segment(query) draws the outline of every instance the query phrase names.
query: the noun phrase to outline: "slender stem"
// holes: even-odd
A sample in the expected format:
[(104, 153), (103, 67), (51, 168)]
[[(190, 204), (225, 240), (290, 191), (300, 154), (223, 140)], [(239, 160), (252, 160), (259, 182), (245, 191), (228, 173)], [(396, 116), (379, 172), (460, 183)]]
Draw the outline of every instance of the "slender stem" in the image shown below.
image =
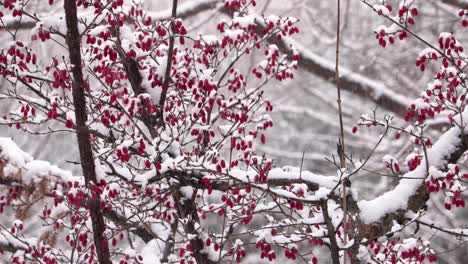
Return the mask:
[(337, 18), (336, 49), (335, 74), (337, 93), (337, 99), (339, 116), (340, 130), (340, 140), (339, 144), (340, 144), (339, 152), (340, 160), (340, 164), (341, 168), (346, 168), (345, 151), (344, 131), (343, 122), (342, 106), (341, 91), (339, 75), (339, 59), (340, 37), (340, 0), (337, 0), (338, 5), (337, 10), (338, 11)]
[(177, 16), (177, 10), (178, 0), (173, 0), (171, 19), (170, 28), (169, 49), (168, 52), (167, 63), (166, 67), (164, 80), (160, 99), (159, 103), (160, 109), (160, 113), (161, 123), (164, 123), (163, 118), (164, 106), (167, 94), (167, 92), (170, 82), (170, 76), (172, 64), (173, 51), (174, 49), (175, 35), (173, 31), (174, 29), (174, 23)]
[[(341, 93), (339, 74), (339, 60), (340, 38), (341, 15), (340, 8), (340, 0), (337, 0), (337, 13), (336, 36), (336, 55), (335, 74), (337, 93), (337, 98), (339, 117), (340, 129), (339, 152), (341, 172), (339, 173), (343, 174), (346, 167), (345, 148), (345, 143), (343, 121)], [(347, 178), (342, 183), (343, 222), (343, 236), (344, 244), (347, 245), (347, 207), (346, 196), (347, 198), (346, 190), (346, 186)], [(346, 264), (346, 251), (343, 255), (344, 260), (344, 264)]]

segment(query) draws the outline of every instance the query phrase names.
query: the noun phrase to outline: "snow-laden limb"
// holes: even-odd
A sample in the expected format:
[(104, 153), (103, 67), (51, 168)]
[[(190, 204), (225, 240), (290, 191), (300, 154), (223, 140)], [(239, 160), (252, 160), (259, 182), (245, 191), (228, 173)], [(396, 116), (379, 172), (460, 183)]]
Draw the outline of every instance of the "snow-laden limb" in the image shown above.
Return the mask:
[(0, 160), (7, 162), (14, 166), (21, 167), (25, 166), (26, 163), (32, 161), (33, 157), (27, 153), (23, 151), (15, 144), (11, 138), (0, 137)]
[(0, 167), (2, 170), (0, 176), (3, 180), (14, 179), (26, 184), (34, 182), (40, 182), (45, 177), (55, 177), (64, 182), (78, 179), (78, 177), (73, 177), (70, 171), (63, 170), (54, 165), (53, 165), (46, 161), (34, 160), (32, 156), (22, 150), (9, 138), (0, 137)]
[[(282, 168), (272, 168), (269, 172), (265, 183), (254, 183), (254, 179), (258, 172), (254, 170), (247, 170), (233, 169), (223, 175), (228, 178), (236, 181), (242, 184), (250, 184), (255, 188), (266, 191), (279, 197), (291, 200), (300, 201), (306, 203), (317, 203), (328, 196), (338, 183), (338, 178), (334, 176), (328, 176), (320, 175), (294, 167), (287, 166)], [(187, 179), (193, 180), (198, 179), (207, 178), (215, 180), (218, 176), (210, 175), (215, 173), (215, 169), (210, 169), (209, 164), (205, 164), (205, 168), (188, 167), (169, 169), (163, 173), (163, 177), (169, 177), (176, 178), (183, 184), (190, 184)], [(294, 184), (304, 184), (310, 193), (304, 194), (302, 198), (292, 192), (276, 187), (289, 186)], [(230, 185), (220, 180), (218, 183), (214, 182), (211, 187), (216, 190), (224, 191), (228, 189)], [(196, 186), (199, 188), (208, 188), (205, 186)], [(147, 182), (153, 182), (150, 178)]]
[(301, 172), (299, 168), (291, 167), (286, 167), (282, 169), (278, 168), (271, 170), (268, 176), (268, 183), (272, 184), (283, 181), (292, 183), (297, 181), (315, 185), (318, 187), (323, 187), (332, 189), (336, 186), (337, 182), (336, 177), (319, 175), (313, 173), (308, 171), (303, 171)]
[[(63, 13), (55, 13), (53, 14), (39, 14), (34, 17), (24, 16), (18, 16), (14, 17), (10, 15), (6, 15), (0, 19), (2, 19), (2, 24), (0, 24), (0, 31), (5, 29), (10, 30), (24, 30), (31, 29), (44, 22), (44, 18), (50, 21), (56, 21), (63, 22), (62, 20), (65, 14)], [(194, 1), (182, 2), (178, 8), (178, 18), (186, 18), (197, 14), (206, 10), (209, 10), (216, 7), (218, 4), (224, 2), (220, 0), (198, 0)], [(166, 10), (160, 11), (146, 12), (147, 15), (156, 21), (170, 19), (171, 15), (171, 8)], [(83, 14), (79, 14), (79, 16), (83, 16)]]
[[(187, 1), (180, 4), (177, 9), (177, 18), (184, 18), (192, 16), (209, 9), (215, 8), (219, 4), (223, 2), (222, 0), (197, 0), (193, 1)], [(153, 11), (147, 12), (145, 13), (154, 20), (165, 20), (171, 18), (171, 9), (160, 11)]]
[(24, 19), (19, 19), (19, 17), (15, 17), (8, 15), (3, 17), (2, 18), (2, 23), (0, 29), (0, 30), (4, 30), (4, 29), (8, 30), (17, 29), (31, 29), (35, 27), (38, 21), (29, 17), (24, 17)]
[[(329, 177), (315, 174), (307, 171), (303, 171), (298, 168), (289, 167), (272, 169), (269, 174), (266, 185), (270, 185), (271, 190), (263, 184), (252, 184), (263, 190), (268, 191), (275, 197), (283, 199), (283, 203), (287, 203), (289, 198), (307, 203), (313, 201), (318, 202), (329, 194), (331, 189), (335, 186), (337, 181), (336, 177)], [(31, 166), (30, 164), (39, 164), (37, 174), (31, 175), (32, 179), (46, 178), (45, 172), (49, 171), (61, 176), (53, 178), (59, 182), (64, 181), (70, 181), (70, 173), (59, 170), (45, 162), (41, 161), (36, 161), (29, 155), (20, 149), (11, 139), (5, 138), (0, 138), (0, 148), (5, 151), (0, 152), (1, 161), (6, 165), (11, 161), (17, 166), (21, 165), (21, 174), (27, 171), (24, 168)], [(156, 232), (156, 226), (149, 227), (133, 220), (130, 210), (128, 215), (120, 215), (112, 210), (104, 210), (103, 215), (115, 225), (129, 229), (134, 234), (138, 236), (147, 246), (142, 247), (142, 254), (148, 258), (149, 254), (145, 249), (158, 242), (155, 238), (161, 238), (163, 233), (167, 235), (167, 229)], [(324, 221), (322, 215), (318, 214), (309, 215), (308, 213), (292, 221), (286, 219), (277, 223), (271, 223), (263, 228), (266, 230), (265, 234), (270, 234), (270, 229), (280, 229), (300, 225), (320, 225)], [(325, 233), (323, 229), (318, 229), (309, 234), (295, 235), (288, 237), (280, 234), (273, 236), (265, 240), (275, 243), (282, 241), (285, 243), (291, 243), (308, 239), (314, 237), (318, 238), (323, 237)], [(253, 183), (250, 181), (257, 172), (252, 170), (246, 172), (241, 170), (233, 170), (229, 175), (246, 184)], [(287, 191), (278, 187), (283, 186), (292, 186), (294, 185), (307, 185), (310, 191), (314, 191), (315, 193), (307, 193), (303, 196), (299, 196), (294, 193), (295, 189)], [(23, 248), (18, 245), (14, 244), (15, 240), (10, 239), (6, 240), (0, 240), (0, 249), (10, 252), (14, 252)], [(66, 212), (69, 209), (61, 204), (55, 208), (52, 208), (51, 216), (56, 217)], [(203, 231), (195, 231), (200, 230), (194, 226), (190, 234), (203, 236)], [(255, 212), (261, 214), (261, 211), (268, 210), (268, 206), (259, 205)], [(195, 206), (191, 200), (184, 200), (184, 208)], [(194, 170), (186, 170), (179, 173), (186, 173), (183, 175), (198, 176), (192, 174)], [(218, 255), (207, 252), (211, 254), (213, 259), (217, 259)], [(188, 211), (182, 214), (183, 218), (188, 217)], [(174, 172), (168, 169), (164, 173), (170, 174)], [(194, 243), (200, 248), (202, 241)], [(151, 254), (152, 258), (162, 256)], [(83, 182), (82, 177), (74, 177), (78, 179)], [(20, 184), (20, 178), (14, 181)], [(273, 206), (280, 206), (276, 203), (272, 203)], [(178, 203), (183, 200), (177, 199)], [(106, 196), (106, 192), (102, 195)]]
[(143, 264), (160, 264), (159, 257), (159, 256), (155, 253), (160, 251), (158, 241), (156, 240), (152, 240), (144, 246), (141, 253), (143, 257)]
[[(400, 209), (406, 210), (411, 200), (421, 186), (423, 186), (427, 171), (425, 159), (421, 165), (414, 170), (409, 172), (404, 175), (404, 179), (400, 180), (398, 185), (392, 190), (387, 192), (372, 200), (368, 201), (364, 200), (358, 202), (360, 213), (360, 219), (365, 223), (369, 224), (377, 221), (387, 214), (395, 212)], [(427, 153), (429, 165), (441, 170), (451, 159), (456, 160), (464, 152), (466, 145), (461, 138), (461, 130), (457, 127), (453, 127), (442, 135), (440, 138)]]
[[(0, 184), (3, 187), (16, 186), (20, 188), (31, 186), (36, 190), (43, 193), (44, 183), (51, 188), (47, 191), (49, 194), (38, 196), (34, 193), (28, 195), (37, 199), (34, 203), (49, 198), (50, 194), (65, 197), (66, 195), (75, 193), (74, 189), (66, 192), (61, 184), (67, 184), (74, 183), (80, 185), (84, 185), (84, 178), (81, 176), (73, 176), (70, 171), (60, 169), (46, 161), (36, 160), (29, 154), (25, 152), (10, 138), (0, 137)], [(49, 230), (47, 227), (38, 228), (33, 231), (28, 231), (28, 236), (20, 239), (15, 235), (12, 234), (9, 228), (0, 225), (0, 252), (7, 252), (14, 253), (18, 251), (22, 251), (37, 244), (39, 237), (43, 238)], [(151, 228), (139, 222), (134, 222), (129, 219), (112, 210), (104, 210), (104, 216), (117, 225), (124, 227), (128, 229), (146, 243), (150, 242), (156, 238), (167, 238), (165, 230), (159, 230), (159, 233), (152, 225)], [(59, 218), (69, 213), (69, 208), (62, 203), (57, 206), (51, 208), (50, 216)], [(25, 220), (25, 226), (33, 225), (35, 217)]]
[(37, 241), (34, 239), (29, 239), (31, 240), (27, 242), (25, 241), (21, 241), (16, 238), (9, 232), (5, 230), (0, 230), (0, 252), (5, 252), (5, 251), (14, 253), (18, 250), (23, 250), (28, 247), (28, 242), (30, 243), (34, 243)]

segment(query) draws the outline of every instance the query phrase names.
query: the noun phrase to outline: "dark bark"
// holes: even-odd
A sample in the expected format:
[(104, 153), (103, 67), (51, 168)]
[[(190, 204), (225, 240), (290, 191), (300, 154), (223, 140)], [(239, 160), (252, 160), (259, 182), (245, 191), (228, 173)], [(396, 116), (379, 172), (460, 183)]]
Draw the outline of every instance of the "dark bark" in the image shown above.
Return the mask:
[[(141, 75), (139, 71), (139, 66), (137, 61), (127, 56), (121, 45), (120, 35), (120, 31), (117, 25), (113, 30), (112, 33), (116, 41), (116, 48), (119, 55), (120, 60), (123, 65), (132, 89), (137, 96), (146, 92), (142, 86), (141, 88), (142, 79)], [(147, 105), (143, 100), (142, 105), (142, 109), (143, 109), (141, 118), (143, 122), (148, 129), (152, 138), (157, 137), (157, 132), (155, 128), (155, 122), (152, 116), (148, 114), (147, 109)]]
[(198, 231), (195, 227), (195, 223), (200, 223), (198, 215), (195, 201), (195, 197), (193, 197), (188, 199), (178, 190), (174, 191), (173, 198), (176, 204), (179, 218), (188, 220), (184, 225), (185, 233), (187, 234), (194, 235), (195, 238), (190, 240), (190, 244), (192, 248), (197, 264), (213, 264), (217, 263), (209, 259), (206, 253), (202, 253), (205, 243), (199, 236)]
[[(388, 95), (384, 94), (376, 96), (375, 91), (367, 84), (359, 82), (346, 76), (341, 76), (340, 81), (342, 88), (345, 90), (374, 102), (379, 107), (397, 114), (402, 117), (405, 113), (408, 106), (403, 104), (397, 100)], [(306, 56), (303, 56), (299, 62), (300, 68), (328, 82), (333, 83), (335, 82), (335, 72), (332, 68), (328, 68)], [(184, 12), (177, 15), (177, 17), (182, 18), (189, 17), (210, 9), (216, 7), (217, 1), (202, 3), (192, 9), (184, 10)], [(35, 26), (37, 22), (26, 22), (24, 23), (13, 23), (7, 26), (8, 29), (27, 29)], [(277, 41), (276, 38), (270, 38), (269, 42), (276, 44), (282, 52), (291, 53), (291, 50), (288, 44), (284, 41)], [(466, 4), (459, 0), (442, 0), (443, 3), (462, 8), (467, 8)], [(223, 9), (223, 12), (229, 13), (229, 9)], [(369, 79), (371, 81), (377, 83), (381, 81)], [(263, 29), (263, 26), (258, 23), (259, 28)], [(134, 23), (130, 19), (128, 22)], [(159, 104), (161, 107), (161, 99)]]
[[(66, 18), (67, 32), (67, 41), (73, 79), (72, 89), (73, 101), (75, 112), (76, 125), (78, 144), (81, 164), (85, 181), (87, 186), (97, 183), (96, 173), (92, 149), (90, 139), (90, 133), (86, 123), (87, 121), (87, 116), (85, 90), (82, 70), (81, 67), (81, 40), (78, 28), (77, 9), (75, 0), (65, 0), (64, 5)], [(104, 232), (106, 228), (100, 206), (100, 200), (91, 198), (88, 205), (92, 222), (94, 242), (99, 263), (102, 264), (111, 264), (109, 249), (103, 241), (107, 241)]]
[[(347, 197), (348, 215), (349, 224), (348, 233), (349, 238), (354, 240), (354, 244), (348, 249), (351, 254), (351, 264), (360, 263), (359, 259), (357, 257), (359, 251), (359, 247), (362, 243), (363, 240), (370, 242), (385, 235), (392, 236), (391, 230), (395, 222), (403, 225), (409, 220), (405, 216), (408, 211), (417, 212), (425, 207), (430, 195), (424, 183), (421, 183), (420, 187), (417, 190), (408, 200), (408, 204), (407, 209), (400, 209), (386, 214), (377, 222), (367, 224), (362, 222), (359, 217), (359, 208), (356, 201), (349, 193)], [(461, 158), (464, 152), (468, 150), (468, 137), (461, 135), (461, 141), (457, 149), (452, 153), (446, 157), (447, 164), (454, 164)], [(332, 239), (334, 235), (334, 228), (330, 221), (326, 216), (328, 215), (324, 210), (323, 212), (324, 218), (329, 234), (332, 259), (335, 259), (337, 253), (340, 249), (333, 245), (337, 242)], [(337, 203), (342, 204), (341, 197), (331, 196), (329, 198)], [(326, 201), (322, 201), (322, 210), (326, 209)]]
[(162, 256), (161, 262), (164, 263), (168, 262), (168, 259), (171, 254), (174, 247), (175, 241), (175, 236), (177, 231), (178, 225), (178, 220), (176, 217), (171, 224), (171, 233), (165, 245), (163, 253), (163, 258)]
[(19, 250), (24, 250), (24, 248), (20, 248), (11, 244), (0, 244), (0, 255), (5, 252), (7, 252), (14, 253)]
[(464, 0), (441, 0), (441, 2), (458, 8), (464, 9), (468, 9), (468, 2)]
[[(214, 0), (209, 2), (201, 2), (194, 6), (190, 8), (185, 9), (178, 13), (178, 17), (182, 19), (197, 15), (205, 11), (210, 10), (216, 7), (222, 0)], [(5, 30), (26, 30), (34, 28), (40, 21), (21, 21), (17, 20), (6, 24), (5, 27), (0, 27), (0, 31)], [(125, 21), (128, 24), (132, 24), (136, 22), (132, 17)], [(160, 16), (162, 17), (158, 17), (158, 20), (163, 20), (170, 19), (170, 17)]]
[(160, 115), (161, 123), (164, 123), (163, 118), (165, 99), (166, 101), (167, 90), (169, 86), (170, 82), (170, 77), (172, 65), (172, 61), (174, 46), (175, 38), (173, 30), (174, 24), (174, 22), (177, 16), (177, 10), (178, 0), (173, 0), (172, 8), (171, 23), (170, 25), (171, 29), (169, 41), (169, 45), (167, 62), (164, 79), (159, 105), (160, 107)]
[(146, 243), (158, 237), (157, 234), (153, 233), (149, 228), (147, 228), (143, 225), (129, 222), (127, 218), (126, 218), (121, 215), (117, 214), (117, 212), (109, 210), (107, 210), (103, 213), (106, 218), (110, 220), (116, 224), (125, 228), (130, 229), (130, 231), (141, 238)]
[[(393, 225), (393, 220), (403, 225), (407, 220), (405, 214), (409, 211), (417, 212), (425, 207), (427, 202), (430, 197), (430, 194), (422, 181), (421, 185), (413, 195), (408, 200), (408, 205), (406, 210), (400, 209), (394, 212), (387, 213), (378, 223), (363, 224), (365, 223), (354, 223), (358, 231), (355, 241), (360, 241), (365, 238), (370, 241), (387, 234), (390, 232)], [(461, 158), (464, 152), (468, 150), (468, 137), (461, 135), (461, 141), (457, 149), (446, 158), (447, 164), (454, 164)], [(356, 201), (349, 202), (349, 197), (348, 202), (357, 206)], [(354, 214), (358, 214), (360, 212), (353, 210)], [(448, 168), (442, 168), (443, 170)]]
[(327, 200), (322, 200), (321, 205), (322, 212), (325, 223), (327, 228), (328, 234), (327, 234), (330, 241), (329, 246), (333, 264), (340, 264), (340, 260), (339, 253), (340, 250), (337, 243), (335, 229), (331, 221), (328, 211), (328, 204)]

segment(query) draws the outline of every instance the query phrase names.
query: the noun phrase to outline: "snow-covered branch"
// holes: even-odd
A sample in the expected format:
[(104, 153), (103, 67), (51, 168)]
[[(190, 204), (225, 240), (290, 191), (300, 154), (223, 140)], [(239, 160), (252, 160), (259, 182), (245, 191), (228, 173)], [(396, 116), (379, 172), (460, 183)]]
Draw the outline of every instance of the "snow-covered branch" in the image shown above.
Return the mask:
[[(53, 14), (34, 14), (34, 16), (14, 16), (6, 15), (1, 18), (2, 23), (0, 23), (0, 30), (24, 30), (31, 29), (43, 23), (44, 19), (48, 21), (57, 20), (63, 20), (65, 13)], [(219, 0), (195, 0), (193, 1), (183, 2), (178, 9), (178, 17), (184, 19), (214, 8), (215, 8), (224, 1)], [(157, 21), (170, 19), (171, 15), (171, 9), (159, 11), (150, 11), (145, 13), (153, 20)], [(79, 14), (79, 16), (84, 16), (84, 18), (88, 15), (84, 14)], [(131, 20), (127, 21), (131, 23), (135, 21)]]
[[(429, 192), (424, 183), (426, 178), (428, 177), (427, 172), (426, 163), (422, 161), (422, 164), (414, 170), (403, 175), (398, 184), (394, 189), (385, 193), (370, 201), (362, 200), (357, 203), (360, 211), (359, 216), (363, 223), (370, 226), (375, 226), (369, 234), (377, 237), (383, 235), (390, 230), (393, 220), (401, 221), (408, 211), (416, 212), (425, 206), (429, 198)], [(447, 170), (447, 165), (456, 163), (468, 148), (468, 140), (466, 134), (462, 135), (460, 128), (453, 127), (442, 135), (440, 138), (428, 152), (427, 155), (428, 162), (431, 167), (442, 170)], [(384, 227), (379, 220), (387, 223), (391, 226)]]

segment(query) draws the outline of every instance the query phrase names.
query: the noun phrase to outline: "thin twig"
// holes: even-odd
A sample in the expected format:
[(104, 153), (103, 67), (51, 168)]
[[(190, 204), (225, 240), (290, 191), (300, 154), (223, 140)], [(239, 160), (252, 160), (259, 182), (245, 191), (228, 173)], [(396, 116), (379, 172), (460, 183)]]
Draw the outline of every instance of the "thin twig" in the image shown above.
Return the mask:
[[(340, 173), (342, 174), (345, 172), (342, 170), (346, 168), (345, 149), (344, 131), (343, 122), (342, 105), (340, 84), (339, 73), (339, 59), (340, 37), (340, 25), (341, 21), (340, 16), (340, 0), (337, 0), (337, 14), (336, 37), (336, 60), (335, 67), (337, 95), (338, 110), (339, 114), (340, 130), (340, 136), (338, 153), (340, 160), (340, 166), (341, 168)], [(343, 221), (343, 236), (344, 244), (347, 245), (347, 221), (346, 184), (347, 179), (345, 178), (342, 183), (342, 191)], [(343, 255), (344, 260), (344, 264), (346, 264), (346, 252)]]
[(164, 105), (166, 100), (167, 92), (170, 82), (170, 77), (172, 64), (172, 60), (174, 47), (175, 38), (174, 27), (174, 23), (177, 16), (177, 10), (178, 0), (173, 0), (171, 19), (170, 27), (171, 31), (170, 32), (169, 45), (167, 61), (164, 80), (160, 99), (159, 103), (161, 124), (164, 123), (163, 112), (164, 114)]

